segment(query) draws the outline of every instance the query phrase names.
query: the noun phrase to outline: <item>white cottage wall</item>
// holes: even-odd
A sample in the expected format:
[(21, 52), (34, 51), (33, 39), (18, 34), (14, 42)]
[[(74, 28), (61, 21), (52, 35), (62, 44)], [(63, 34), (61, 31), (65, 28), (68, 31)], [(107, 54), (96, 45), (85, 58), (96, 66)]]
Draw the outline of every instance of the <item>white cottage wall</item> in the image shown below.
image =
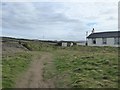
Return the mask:
[(88, 46), (109, 46), (118, 47), (118, 45), (115, 45), (114, 42), (114, 38), (107, 38), (107, 44), (103, 44), (102, 38), (96, 38), (96, 44), (93, 44), (92, 42), (92, 38), (89, 38), (88, 41)]

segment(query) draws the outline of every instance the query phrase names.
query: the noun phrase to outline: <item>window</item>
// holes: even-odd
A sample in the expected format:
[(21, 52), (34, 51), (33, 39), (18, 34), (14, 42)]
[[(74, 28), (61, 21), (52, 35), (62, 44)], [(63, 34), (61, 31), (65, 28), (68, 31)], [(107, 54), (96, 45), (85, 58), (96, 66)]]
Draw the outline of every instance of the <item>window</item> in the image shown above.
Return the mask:
[(107, 38), (102, 38), (102, 40), (103, 44), (107, 44)]
[(118, 44), (116, 45), (120, 44), (120, 37), (118, 38), (119, 37), (115, 38), (114, 39), (114, 44)]
[(92, 44), (96, 44), (96, 39), (94, 37), (92, 40)]

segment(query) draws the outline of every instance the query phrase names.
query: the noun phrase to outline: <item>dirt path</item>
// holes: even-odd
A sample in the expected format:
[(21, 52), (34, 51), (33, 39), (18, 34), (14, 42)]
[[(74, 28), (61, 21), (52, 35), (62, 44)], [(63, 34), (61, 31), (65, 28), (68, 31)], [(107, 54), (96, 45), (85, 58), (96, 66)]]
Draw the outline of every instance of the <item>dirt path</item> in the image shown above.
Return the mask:
[(43, 71), (44, 63), (46, 62), (50, 62), (52, 59), (52, 57), (50, 53), (39, 53), (38, 55), (38, 52), (34, 52), (34, 55), (33, 60), (29, 68), (23, 75), (18, 81), (17, 79), (16, 86), (14, 87), (19, 88), (54, 88), (54, 84), (48, 80), (49, 81), (44, 81), (43, 76)]

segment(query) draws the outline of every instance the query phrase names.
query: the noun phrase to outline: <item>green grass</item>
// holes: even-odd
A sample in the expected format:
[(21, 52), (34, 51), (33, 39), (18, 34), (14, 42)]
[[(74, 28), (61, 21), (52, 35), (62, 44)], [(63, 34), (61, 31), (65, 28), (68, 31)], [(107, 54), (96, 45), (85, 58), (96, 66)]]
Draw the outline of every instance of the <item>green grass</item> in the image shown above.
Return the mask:
[(30, 50), (33, 51), (44, 51), (49, 52), (54, 50), (58, 48), (57, 47), (53, 45), (49, 45), (48, 43), (40, 42), (36, 42), (38, 41), (34, 42), (36, 41), (32, 42), (23, 43), (23, 47), (24, 46)]
[[(31, 42), (31, 41), (26, 43), (23, 45), (32, 51), (41, 51), (37, 53), (45, 52), (50, 53), (53, 55), (53, 61), (50, 63), (45, 62), (43, 70), (44, 70), (44, 75), (43, 75), (45, 80), (51, 79), (54, 82), (56, 87), (59, 88), (63, 87), (63, 88), (67, 87), (76, 88), (117, 88), (118, 86), (118, 48), (112, 47), (95, 47), (81, 46), (65, 47), (65, 48), (57, 46), (50, 45), (46, 43), (36, 42)], [(31, 56), (29, 53), (23, 52), (25, 53), (20, 53), (9, 55), (4, 56), (3, 59), (2, 66), (3, 64), (3, 83), (3, 87), (14, 87), (14, 82), (20, 73), (25, 70), (28, 66), (31, 60)]]
[(61, 50), (62, 49), (57, 50), (53, 52), (54, 57), (54, 61), (53, 63), (55, 68), (54, 69), (52, 68), (46, 67), (45, 78), (48, 79), (57, 79), (57, 81), (55, 81), (56, 87), (64, 87), (81, 88), (117, 88), (118, 86), (118, 48), (108, 47), (92, 47), (80, 46), (76, 46), (74, 47), (68, 47)]
[(23, 53), (18, 53), (14, 54), (14, 57), (13, 55), (11, 56), (4, 57), (2, 61), (2, 66), (3, 64), (2, 69), (2, 87), (5, 88), (10, 88), (14, 86), (16, 78), (20, 75), (18, 74), (22, 74), (20, 73), (23, 72), (28, 66), (31, 60), (31, 55), (30, 54), (26, 52), (21, 52)]
[(2, 60), (0, 60), (0, 89), (2, 89)]

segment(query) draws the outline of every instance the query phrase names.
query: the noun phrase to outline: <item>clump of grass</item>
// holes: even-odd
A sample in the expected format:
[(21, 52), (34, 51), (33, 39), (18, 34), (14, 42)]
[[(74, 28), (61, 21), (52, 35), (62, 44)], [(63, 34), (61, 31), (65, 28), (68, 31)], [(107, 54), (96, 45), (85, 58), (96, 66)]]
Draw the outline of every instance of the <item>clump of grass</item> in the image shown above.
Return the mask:
[(13, 87), (13, 86), (15, 83), (15, 81), (18, 75), (27, 68), (31, 60), (31, 55), (30, 54), (26, 52), (27, 53), (24, 52), (22, 53), (18, 53), (14, 55), (16, 56), (8, 57), (5, 58), (5, 56), (2, 61), (2, 87), (5, 88), (9, 88)]

